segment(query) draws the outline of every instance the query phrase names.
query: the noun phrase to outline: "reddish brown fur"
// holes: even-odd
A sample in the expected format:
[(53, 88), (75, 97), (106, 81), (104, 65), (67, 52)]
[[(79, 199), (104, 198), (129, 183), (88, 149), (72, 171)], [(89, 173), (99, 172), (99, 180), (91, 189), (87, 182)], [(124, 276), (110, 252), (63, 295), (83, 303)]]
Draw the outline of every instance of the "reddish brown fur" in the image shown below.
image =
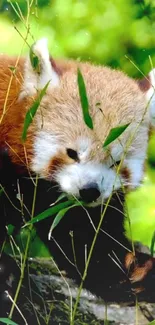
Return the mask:
[[(12, 58), (5, 56), (1, 56), (0, 59), (0, 124), (0, 148), (8, 146), (9, 150), (9, 154), (13, 162), (17, 164), (27, 165), (31, 159), (33, 155), (32, 145), (35, 131), (34, 125), (32, 124), (27, 135), (27, 140), (23, 145), (21, 138), (23, 129), (24, 121), (25, 116), (28, 109), (32, 104), (34, 99), (28, 98), (18, 101), (18, 97), (20, 92), (23, 79), (23, 74), (24, 60), (22, 57), (19, 61), (16, 68), (12, 72), (12, 68), (16, 66), (17, 60), (16, 58)], [(55, 60), (50, 59), (52, 64), (56, 70), (60, 75), (65, 71), (71, 68), (74, 64), (73, 62), (67, 63), (63, 61), (59, 61), (57, 66), (54, 61)], [(8, 97), (6, 96), (8, 91)], [(59, 164), (60, 166), (60, 159)]]
[[(30, 99), (25, 99), (19, 102), (18, 99), (19, 93), (21, 88), (23, 67), (23, 59), (20, 60), (14, 74), (9, 67), (11, 66), (15, 67), (16, 60), (4, 57), (0, 61), (0, 117), (2, 118), (0, 126), (0, 147), (9, 146), (9, 152), (14, 162), (20, 164), (26, 164), (26, 161), (24, 147), (21, 138), (23, 127), (24, 120), (27, 108), (30, 107), (31, 101)], [(30, 131), (25, 145), (28, 161), (31, 157), (32, 153), (32, 146), (33, 132)], [(12, 83), (9, 90), (9, 85), (10, 81)], [(8, 99), (7, 96), (7, 91), (9, 91)], [(6, 100), (6, 106), (4, 105)]]
[(122, 167), (124, 168), (121, 168), (120, 172), (124, 179), (129, 182), (130, 180), (130, 172), (128, 168), (126, 167)]
[(147, 260), (141, 265), (138, 264), (137, 259), (133, 253), (127, 253), (125, 257), (125, 266), (128, 272), (129, 278), (132, 283), (139, 282), (145, 279), (146, 275), (153, 269), (155, 263), (155, 259), (151, 257)]
[(68, 164), (68, 165), (73, 163), (73, 159), (69, 158), (66, 153), (61, 152), (57, 152), (59, 153), (54, 157), (51, 159), (50, 163), (47, 168), (44, 172), (46, 178), (50, 179), (51, 175), (54, 175), (55, 172), (66, 164)]
[(151, 86), (151, 81), (149, 76), (145, 77), (143, 79), (139, 80), (138, 79), (138, 84), (140, 88), (143, 92), (146, 92)]
[[(44, 101), (45, 106), (51, 106), (48, 110), (42, 106), (45, 128), (50, 132), (54, 128), (55, 132), (60, 132), (60, 130), (64, 130), (65, 143), (69, 142), (72, 136), (72, 141), (76, 140), (78, 134), (91, 138), (93, 142), (89, 159), (93, 159), (100, 162), (105, 161), (107, 153), (103, 153), (101, 144), (109, 133), (109, 129), (118, 125), (132, 121), (133, 117), (137, 118), (141, 112), (141, 107), (143, 107), (143, 95), (138, 88), (137, 84), (122, 73), (118, 71), (117, 72), (104, 67), (96, 67), (87, 63), (83, 64), (72, 61), (67, 62), (58, 61), (56, 65), (52, 59), (52, 64), (57, 71), (61, 76), (61, 87), (52, 91), (49, 98)], [(0, 147), (8, 145), (10, 154), (14, 162), (26, 164), (25, 151), (21, 138), (23, 127), (24, 119), (27, 111), (33, 102), (33, 98), (24, 99), (19, 102), (18, 97), (21, 87), (23, 76), (23, 70), (24, 60), (20, 59), (16, 70), (13, 77), (9, 66), (15, 66), (16, 60), (5, 56), (1, 56), (0, 61), (0, 116), (2, 116), (6, 96), (9, 83), (11, 77), (12, 80), (6, 107), (6, 110), (0, 126)], [(88, 95), (91, 105), (91, 112), (94, 122), (95, 130), (93, 134), (85, 125), (83, 121), (79, 96), (76, 81), (77, 65), (79, 65), (85, 78)], [(36, 124), (32, 123), (29, 129), (25, 145), (27, 158), (29, 163), (33, 155), (32, 147), (34, 135), (36, 134)], [(68, 122), (72, 117), (71, 128), (76, 122), (76, 126), (71, 135), (71, 130), (67, 130), (65, 126), (65, 119)], [(97, 111), (96, 103), (102, 101), (102, 107)], [(135, 146), (139, 148), (140, 135), (135, 142)], [(67, 109), (65, 109), (65, 116), (62, 116), (62, 111), (67, 102)], [(123, 138), (124, 143), (128, 136), (127, 131)], [(99, 86), (102, 81), (102, 86), (99, 90)], [(67, 156), (64, 161), (68, 163)], [(138, 108), (135, 110), (136, 104)], [(51, 109), (55, 106), (55, 110)], [(42, 118), (40, 113), (40, 120)], [(50, 117), (52, 113), (52, 120)], [(135, 107), (133, 105), (134, 101)]]
[[(77, 135), (81, 134), (92, 140), (91, 151), (87, 159), (96, 161), (101, 163), (106, 160), (109, 153), (103, 151), (102, 145), (111, 128), (117, 125), (126, 123), (139, 118), (143, 112), (145, 96), (139, 89), (136, 83), (119, 72), (112, 71), (106, 68), (95, 67), (88, 64), (79, 64), (85, 74), (87, 90), (91, 105), (91, 111), (94, 121), (95, 129), (94, 133), (86, 127), (83, 120), (79, 96), (78, 95), (76, 69), (77, 71), (77, 62), (68, 62), (58, 61), (58, 68), (52, 59), (52, 65), (61, 77), (61, 87), (51, 91), (51, 97), (46, 99), (42, 108), (44, 117), (45, 129), (49, 132), (54, 129), (57, 134), (64, 129), (65, 144), (69, 143), (72, 136), (72, 143), (76, 141)], [(27, 134), (27, 140), (23, 146), (21, 138), (25, 116), (34, 99), (29, 97), (19, 101), (18, 98), (21, 88), (23, 76), (23, 68), (24, 60), (20, 58), (16, 71), (13, 73), (8, 66), (15, 66), (17, 60), (0, 56), (0, 116), (2, 119), (0, 127), (0, 147), (8, 146), (12, 161), (18, 164), (26, 165), (32, 160), (33, 154), (33, 147), (34, 137), (37, 130), (36, 123), (32, 123)], [(151, 270), (153, 263), (151, 259), (140, 267), (137, 266), (134, 256), (128, 253), (125, 263), (127, 270), (135, 263), (134, 270), (130, 278), (132, 282), (139, 281), (145, 277), (147, 273)], [(51, 160), (49, 164), (42, 173), (47, 179), (65, 164), (68, 165), (73, 163), (72, 159), (68, 157), (64, 147), (64, 152), (60, 152)], [(134, 150), (138, 151), (143, 144), (141, 140), (142, 136), (141, 134), (136, 138)], [(125, 167), (121, 172), (125, 179), (130, 180), (130, 175), (129, 170)], [(11, 85), (5, 108), (5, 101), (10, 81), (11, 79)], [(97, 111), (96, 105), (101, 99), (102, 107)], [(129, 136), (127, 132), (123, 137), (124, 143), (126, 142)], [(66, 104), (68, 106), (64, 117), (63, 110)], [(65, 123), (70, 126), (70, 129), (65, 128)], [(68, 78), (64, 78), (65, 73), (68, 74)], [(143, 134), (147, 139), (147, 131)], [(99, 86), (102, 81), (102, 85), (101, 90)], [(74, 123), (77, 126), (74, 131)], [(69, 125), (68, 121), (71, 121)]]

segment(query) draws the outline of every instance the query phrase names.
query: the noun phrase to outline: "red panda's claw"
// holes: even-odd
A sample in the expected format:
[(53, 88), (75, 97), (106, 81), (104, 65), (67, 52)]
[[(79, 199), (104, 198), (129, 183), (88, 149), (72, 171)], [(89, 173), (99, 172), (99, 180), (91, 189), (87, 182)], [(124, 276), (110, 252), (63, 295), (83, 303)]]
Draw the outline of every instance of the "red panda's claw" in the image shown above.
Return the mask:
[[(125, 257), (125, 267), (129, 281), (130, 281), (131, 285), (134, 285), (134, 292), (138, 293), (144, 290), (145, 290), (145, 281), (147, 280), (152, 281), (153, 277), (152, 276), (153, 273), (155, 276), (155, 259), (148, 255), (147, 254), (139, 253), (135, 255), (132, 253), (127, 253)], [(135, 286), (136, 284), (136, 288)]]

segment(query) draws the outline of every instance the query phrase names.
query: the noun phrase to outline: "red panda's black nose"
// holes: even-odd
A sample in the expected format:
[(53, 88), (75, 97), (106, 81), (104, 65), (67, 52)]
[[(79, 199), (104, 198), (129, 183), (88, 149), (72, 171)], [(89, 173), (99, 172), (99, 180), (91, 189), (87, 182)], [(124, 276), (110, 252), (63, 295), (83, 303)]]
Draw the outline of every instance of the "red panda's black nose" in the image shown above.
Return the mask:
[(89, 203), (97, 200), (100, 195), (100, 192), (97, 186), (97, 184), (93, 183), (92, 183), (79, 190), (79, 191), (81, 199), (87, 203)]

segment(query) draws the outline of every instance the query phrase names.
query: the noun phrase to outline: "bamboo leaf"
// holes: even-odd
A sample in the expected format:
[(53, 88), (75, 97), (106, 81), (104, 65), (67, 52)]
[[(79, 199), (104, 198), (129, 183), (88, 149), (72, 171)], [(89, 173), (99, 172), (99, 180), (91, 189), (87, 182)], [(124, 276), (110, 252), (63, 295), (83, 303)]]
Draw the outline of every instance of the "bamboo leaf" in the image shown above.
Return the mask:
[(67, 211), (76, 206), (78, 206), (82, 204), (80, 203), (76, 203), (72, 205), (59, 211), (56, 216), (51, 226), (48, 237), (49, 239), (51, 238), (51, 234), (54, 229), (59, 223), (63, 217), (64, 217), (67, 212)]
[(60, 195), (55, 202), (51, 203), (50, 206), (53, 206), (63, 199), (66, 198), (66, 194), (65, 193), (61, 193)]
[(86, 89), (85, 83), (81, 72), (79, 68), (78, 69), (78, 78), (77, 78), (79, 93), (80, 99), (83, 113), (83, 117), (86, 124), (90, 129), (93, 129), (93, 122), (91, 117), (89, 113), (89, 104)]
[(2, 194), (4, 190), (3, 189), (2, 187), (0, 190), (0, 196)]
[(57, 213), (61, 210), (73, 204), (73, 201), (69, 200), (68, 201), (60, 203), (53, 207), (49, 208), (38, 215), (32, 219), (26, 224), (24, 225), (27, 226), (31, 224), (33, 224), (45, 219), (52, 216), (53, 215)]
[(127, 124), (114, 128), (111, 129), (103, 145), (103, 147), (106, 147), (107, 146), (121, 135), (126, 129), (130, 124), (129, 122), (128, 124)]
[(0, 318), (0, 321), (5, 324), (12, 325), (18, 325), (18, 324), (11, 320), (7, 318)]
[(10, 224), (7, 226), (7, 234), (10, 236), (13, 234), (15, 227), (14, 225)]
[(22, 136), (22, 140), (25, 141), (27, 136), (27, 132), (30, 125), (31, 124), (36, 113), (38, 108), (39, 108), (41, 101), (46, 92), (47, 89), (50, 82), (49, 80), (48, 82), (45, 86), (40, 92), (37, 98), (33, 104), (28, 111), (25, 117), (23, 131)]
[(38, 73), (40, 73), (40, 64), (38, 56), (33, 52), (33, 44), (30, 49), (30, 54), (29, 52), (30, 60), (31, 64), (34, 70)]
[(151, 245), (150, 250), (151, 256), (154, 256), (155, 242), (155, 232), (154, 230), (153, 235), (151, 241)]

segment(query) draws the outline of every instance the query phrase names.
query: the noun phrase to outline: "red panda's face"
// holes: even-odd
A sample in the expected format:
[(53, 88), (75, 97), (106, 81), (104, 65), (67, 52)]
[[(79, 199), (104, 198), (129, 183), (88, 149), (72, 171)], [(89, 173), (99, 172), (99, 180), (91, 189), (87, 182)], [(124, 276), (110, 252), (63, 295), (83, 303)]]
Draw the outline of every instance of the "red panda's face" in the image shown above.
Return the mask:
[[(35, 134), (33, 146), (33, 158), (31, 162), (31, 169), (46, 179), (56, 181), (62, 191), (88, 202), (95, 202), (95, 204), (100, 204), (112, 194), (112, 192), (125, 187), (133, 188), (139, 185), (142, 178), (148, 138), (148, 114), (144, 95), (140, 90), (135, 82), (120, 72), (115, 71), (102, 67), (98, 67), (88, 64), (79, 64), (82, 73), (85, 81), (89, 103), (89, 111), (93, 121), (93, 130), (89, 129), (85, 123), (83, 117), (78, 88), (77, 79), (77, 67), (73, 66), (60, 76), (57, 76), (55, 84), (50, 86), (41, 103), (35, 119)], [(104, 149), (103, 145), (111, 129), (129, 123), (130, 124), (121, 136)]]

